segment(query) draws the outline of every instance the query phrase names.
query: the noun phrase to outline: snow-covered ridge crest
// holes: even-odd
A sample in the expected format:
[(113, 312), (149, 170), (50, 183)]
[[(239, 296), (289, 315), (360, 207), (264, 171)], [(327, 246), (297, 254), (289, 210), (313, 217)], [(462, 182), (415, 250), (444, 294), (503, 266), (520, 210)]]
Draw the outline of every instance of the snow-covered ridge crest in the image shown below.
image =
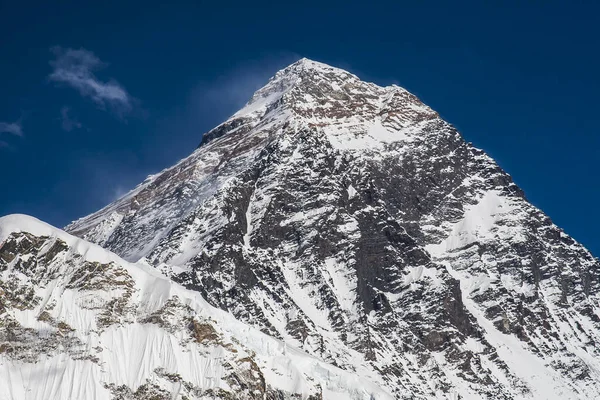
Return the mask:
[(85, 241), (66, 232), (29, 215), (21, 214), (12, 214), (0, 218), (0, 243), (6, 240), (12, 233), (28, 233), (37, 236), (45, 236), (62, 240), (75, 251), (89, 261), (94, 261), (102, 263), (118, 262), (122, 262), (121, 258), (115, 254), (95, 244)]

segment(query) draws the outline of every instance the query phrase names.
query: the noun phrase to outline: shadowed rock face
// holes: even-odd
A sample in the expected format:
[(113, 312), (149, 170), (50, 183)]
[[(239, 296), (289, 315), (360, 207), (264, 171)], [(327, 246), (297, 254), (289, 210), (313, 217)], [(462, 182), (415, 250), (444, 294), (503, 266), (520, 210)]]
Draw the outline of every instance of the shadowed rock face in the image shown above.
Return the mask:
[(378, 375), (397, 398), (446, 398), (454, 395), (466, 398), (509, 399), (527, 397), (546, 399), (549, 393), (561, 393), (561, 398), (582, 399), (600, 395), (600, 360), (596, 344), (600, 340), (598, 300), (600, 263), (527, 201), (512, 179), (487, 154), (465, 142), (457, 131), (414, 96), (398, 86), (378, 87), (346, 72), (304, 59), (277, 73), (264, 88), (258, 90), (245, 108), (205, 135), (197, 151), (174, 166), (150, 178), (117, 202), (66, 227), (68, 231), (101, 245), (132, 261), (143, 259), (190, 289), (199, 291), (209, 303), (340, 368), (351, 370), (366, 367)]

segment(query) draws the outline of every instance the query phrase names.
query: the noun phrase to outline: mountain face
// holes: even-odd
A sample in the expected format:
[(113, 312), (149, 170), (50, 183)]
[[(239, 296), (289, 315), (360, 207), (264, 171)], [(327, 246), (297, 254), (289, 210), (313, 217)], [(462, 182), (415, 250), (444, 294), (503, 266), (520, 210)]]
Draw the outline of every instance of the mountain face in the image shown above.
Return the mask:
[[(205, 135), (197, 150), (174, 166), (150, 177), (121, 199), (65, 228), (74, 237), (55, 229), (48, 233), (22, 227), (0, 237), (0, 270), (3, 284), (16, 289), (2, 289), (0, 309), (16, 327), (0, 326), (0, 339), (16, 350), (0, 352), (0, 368), (17, 373), (0, 375), (9, 385), (33, 389), (38, 398), (70, 398), (61, 391), (68, 385), (50, 377), (39, 385), (35, 379), (52, 375), (35, 367), (50, 368), (80, 390), (102, 390), (106, 398), (178, 398), (449, 399), (590, 399), (600, 397), (600, 262), (529, 203), (514, 182), (491, 158), (465, 141), (454, 128), (412, 94), (397, 86), (380, 87), (334, 67), (303, 59), (278, 72), (242, 109)], [(209, 332), (210, 341), (197, 340), (196, 325)], [(131, 352), (137, 359), (124, 363), (113, 354)], [(88, 261), (86, 248), (102, 253), (103, 259)], [(57, 327), (62, 321), (70, 327), (68, 336)], [(47, 311), (50, 323), (38, 320)], [(10, 391), (5, 398), (21, 398)]]
[(148, 266), (128, 263), (112, 253), (27, 216), (14, 215), (0, 218), (0, 391), (0, 399), (120, 399), (124, 400), (201, 399), (320, 399), (324, 398), (389, 399), (394, 398), (367, 380), (330, 365), (236, 320), (229, 314), (210, 306), (198, 293), (184, 289)]

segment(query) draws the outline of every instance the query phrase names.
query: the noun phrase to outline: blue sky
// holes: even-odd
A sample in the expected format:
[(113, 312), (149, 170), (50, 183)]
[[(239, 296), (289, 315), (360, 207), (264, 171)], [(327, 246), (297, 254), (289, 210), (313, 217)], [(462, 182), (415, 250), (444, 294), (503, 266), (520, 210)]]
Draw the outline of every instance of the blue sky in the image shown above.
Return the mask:
[(237, 110), (274, 72), (303, 56), (347, 69), (363, 78), (381, 84), (397, 83), (414, 93), (459, 129), (465, 138), (492, 155), (526, 192), (527, 197), (574, 237), (600, 256), (598, 197), (600, 193), (600, 102), (599, 7), (590, 2), (414, 2), (307, 2), (300, 6), (285, 2), (208, 3), (120, 2), (62, 2), (58, 4), (24, 2), (0, 2), (0, 183), (0, 215), (18, 212), (30, 214), (60, 227), (103, 206), (151, 174), (189, 154), (198, 145), (202, 134)]

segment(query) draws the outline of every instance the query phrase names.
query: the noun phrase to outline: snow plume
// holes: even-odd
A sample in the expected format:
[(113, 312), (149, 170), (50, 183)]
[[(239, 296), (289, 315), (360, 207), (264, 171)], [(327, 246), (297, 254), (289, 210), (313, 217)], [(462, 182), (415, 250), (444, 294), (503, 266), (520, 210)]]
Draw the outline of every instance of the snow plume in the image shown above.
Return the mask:
[(254, 92), (258, 89), (279, 69), (301, 57), (293, 53), (284, 52), (242, 62), (234, 66), (225, 66), (219, 70), (218, 76), (210, 76), (196, 82), (172, 109), (166, 117), (158, 121), (155, 129), (159, 132), (178, 132), (169, 137), (169, 146), (162, 146), (157, 155), (161, 158), (163, 165), (168, 165), (175, 159), (179, 159), (191, 149), (197, 147), (201, 140), (201, 134), (210, 130), (231, 116), (248, 102)]
[(104, 109), (108, 106), (120, 113), (130, 112), (132, 108), (132, 98), (124, 88), (114, 80), (110, 80), (105, 82), (97, 78), (94, 72), (107, 66), (92, 52), (82, 48), (77, 50), (69, 48), (65, 49), (61, 47), (57, 46), (50, 49), (56, 58), (49, 63), (53, 68), (53, 72), (49, 75), (49, 79), (54, 82), (68, 85), (79, 91), (80, 95), (91, 98), (100, 108)]
[(256, 90), (260, 89), (264, 84), (276, 71), (297, 60), (301, 57), (295, 53), (285, 52), (245, 62), (226, 71), (217, 79), (213, 82), (200, 82), (192, 92), (190, 96), (190, 107), (196, 115), (199, 108), (210, 109), (211, 114), (216, 114), (221, 118), (226, 118), (230, 116), (246, 104)]

